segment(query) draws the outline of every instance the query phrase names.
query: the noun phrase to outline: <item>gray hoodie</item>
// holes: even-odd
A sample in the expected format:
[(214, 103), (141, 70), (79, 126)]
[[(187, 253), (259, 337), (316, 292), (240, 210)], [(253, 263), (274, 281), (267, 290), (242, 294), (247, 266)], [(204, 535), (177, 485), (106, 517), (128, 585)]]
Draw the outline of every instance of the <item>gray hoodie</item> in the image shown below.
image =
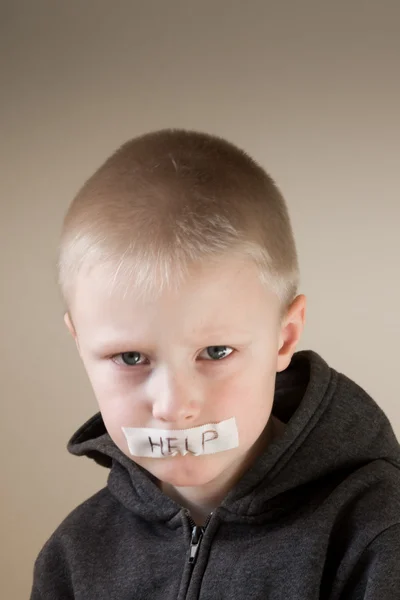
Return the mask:
[(400, 600), (400, 447), (386, 415), (359, 386), (327, 365), (319, 355), (311, 351), (302, 351), (295, 354), (288, 369), (277, 375), (273, 414), (286, 424), (284, 434), (269, 446), (210, 516), (205, 528), (197, 527), (184, 508), (162, 493), (152, 475), (124, 455), (110, 439), (99, 413), (80, 428), (70, 440), (68, 448), (72, 454), (88, 456), (110, 470), (107, 486), (72, 511), (47, 541), (36, 560), (31, 600), (264, 600)]

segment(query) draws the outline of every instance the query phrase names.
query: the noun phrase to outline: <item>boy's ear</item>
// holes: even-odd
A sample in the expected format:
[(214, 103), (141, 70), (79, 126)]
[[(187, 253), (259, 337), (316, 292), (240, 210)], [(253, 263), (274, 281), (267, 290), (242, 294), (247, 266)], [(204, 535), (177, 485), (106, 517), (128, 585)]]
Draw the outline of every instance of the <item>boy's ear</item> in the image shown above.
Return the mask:
[(75, 342), (79, 353), (80, 351), (79, 344), (76, 332), (70, 315), (67, 311), (64, 316), (64, 321), (67, 328), (74, 339)]
[(286, 369), (289, 365), (304, 328), (305, 321), (306, 301), (306, 297), (303, 295), (298, 295), (290, 306), (284, 318), (281, 326), (279, 346), (277, 361), (277, 372), (280, 372)]

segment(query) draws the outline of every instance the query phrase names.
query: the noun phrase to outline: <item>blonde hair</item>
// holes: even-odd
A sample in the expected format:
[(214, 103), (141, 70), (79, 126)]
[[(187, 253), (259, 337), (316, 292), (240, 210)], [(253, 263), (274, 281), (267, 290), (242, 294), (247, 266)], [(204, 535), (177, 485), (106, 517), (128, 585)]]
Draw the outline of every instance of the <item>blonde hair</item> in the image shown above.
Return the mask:
[(166, 129), (135, 138), (121, 145), (85, 183), (72, 202), (65, 216), (59, 249), (58, 278), (64, 300), (69, 305), (77, 276), (82, 270), (86, 273), (96, 266), (110, 267), (110, 294), (118, 282), (143, 294), (157, 295), (167, 286), (179, 286), (193, 264), (234, 254), (252, 259), (257, 264), (262, 282), (278, 296), (284, 310), (295, 297), (299, 281), (299, 268), (294, 238), (285, 201), (270, 176), (246, 153), (229, 142), (213, 135), (186, 130)]

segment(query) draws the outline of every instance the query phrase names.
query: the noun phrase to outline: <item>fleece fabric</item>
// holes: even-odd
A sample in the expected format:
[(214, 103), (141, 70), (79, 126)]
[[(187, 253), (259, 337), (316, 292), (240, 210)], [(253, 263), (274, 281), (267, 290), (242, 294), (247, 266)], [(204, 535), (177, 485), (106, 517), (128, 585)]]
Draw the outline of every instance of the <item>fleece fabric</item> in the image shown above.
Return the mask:
[(187, 510), (161, 492), (154, 477), (122, 453), (110, 438), (98, 413), (75, 433), (67, 446), (74, 455), (85, 455), (110, 470), (107, 486), (72, 511), (45, 544), (35, 563), (31, 600), (350, 600), (400, 600), (400, 446), (386, 415), (372, 398), (358, 385), (332, 368), (314, 351), (302, 351), (295, 354), (288, 369), (277, 375), (273, 414), (287, 425), (282, 436), (272, 442), (211, 515), (205, 528), (196, 527)]

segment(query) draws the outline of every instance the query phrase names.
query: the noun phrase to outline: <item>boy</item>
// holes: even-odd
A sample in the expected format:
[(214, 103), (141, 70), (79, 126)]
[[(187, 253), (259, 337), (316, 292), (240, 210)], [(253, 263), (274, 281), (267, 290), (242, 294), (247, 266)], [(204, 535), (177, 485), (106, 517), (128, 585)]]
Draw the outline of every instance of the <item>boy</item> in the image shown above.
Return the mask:
[(295, 352), (304, 325), (306, 298), (297, 293), (299, 272), (295, 245), (285, 202), (270, 177), (246, 154), (228, 142), (214, 136), (181, 130), (162, 130), (131, 140), (114, 153), (83, 186), (66, 214), (60, 248), (59, 279), (66, 306), (65, 323), (74, 338), (101, 411), (79, 429), (69, 442), (70, 453), (88, 456), (110, 470), (108, 485), (73, 511), (47, 541), (36, 562), (31, 600), (265, 599), (276, 600), (392, 600), (400, 598), (400, 448), (386, 415), (364, 391), (312, 351)]

